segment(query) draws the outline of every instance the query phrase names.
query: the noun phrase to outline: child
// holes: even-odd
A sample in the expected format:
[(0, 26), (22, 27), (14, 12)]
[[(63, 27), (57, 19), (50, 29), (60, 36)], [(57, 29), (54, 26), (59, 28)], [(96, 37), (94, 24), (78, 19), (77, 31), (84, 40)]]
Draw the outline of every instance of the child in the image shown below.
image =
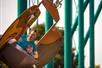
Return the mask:
[(37, 47), (35, 43), (34, 42), (36, 38), (36, 31), (31, 31), (31, 32), (28, 36), (25, 34), (23, 34), (19, 41), (16, 42), (16, 40), (14, 39), (9, 40), (8, 43), (11, 44), (14, 42), (15, 42), (24, 49), (26, 50), (28, 54), (29, 54), (35, 59), (39, 58), (38, 57)]
[[(31, 51), (34, 52), (33, 54), (34, 54), (34, 57), (36, 59), (38, 58), (38, 52), (37, 52), (37, 47), (36, 44), (34, 42), (36, 38), (36, 30), (35, 31), (31, 31), (31, 33), (28, 35), (27, 40), (29, 44), (28, 45), (26, 49), (28, 51), (31, 52)], [(28, 49), (28, 50), (27, 49)], [(32, 53), (31, 53), (32, 54)]]

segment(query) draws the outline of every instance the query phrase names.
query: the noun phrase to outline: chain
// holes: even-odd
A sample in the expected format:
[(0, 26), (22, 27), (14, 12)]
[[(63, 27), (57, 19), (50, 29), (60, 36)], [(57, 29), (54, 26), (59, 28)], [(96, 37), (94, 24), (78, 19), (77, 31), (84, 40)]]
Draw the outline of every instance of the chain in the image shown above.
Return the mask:
[(64, 0), (56, 0), (55, 3), (54, 3), (57, 8), (61, 8), (62, 4), (62, 1)]

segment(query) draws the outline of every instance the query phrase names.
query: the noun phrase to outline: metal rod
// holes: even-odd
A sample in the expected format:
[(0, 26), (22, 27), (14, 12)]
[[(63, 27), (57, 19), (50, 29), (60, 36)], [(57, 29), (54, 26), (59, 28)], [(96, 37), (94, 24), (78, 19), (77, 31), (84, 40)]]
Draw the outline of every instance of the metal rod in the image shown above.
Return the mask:
[(71, 31), (72, 19), (72, 0), (65, 0), (65, 7), (64, 11), (65, 15), (64, 13), (65, 18), (65, 22), (64, 23), (65, 27), (64, 28), (64, 68), (72, 68), (72, 35)]
[(84, 17), (83, 4), (83, 0), (78, 0), (78, 8), (79, 6), (78, 13), (78, 22), (79, 32), (78, 36), (79, 34), (79, 38), (78, 41), (79, 39), (78, 52), (78, 68), (84, 68), (84, 49), (83, 45), (84, 39)]
[(89, 18), (90, 22), (90, 26), (89, 28), (90, 34), (89, 32), (90, 40), (90, 68), (95, 68), (95, 67), (94, 63), (95, 64), (94, 58), (95, 60), (94, 47), (94, 0), (89, 0), (89, 4), (90, 2), (89, 7), (89, 12), (90, 18), (89, 16), (90, 20)]
[[(48, 11), (46, 9), (46, 20), (45, 29), (46, 33), (53, 24), (53, 19)], [(54, 68), (54, 61), (55, 60), (51, 59), (48, 64), (45, 65), (45, 68)], [(52, 2), (54, 1), (52, 0), (51, 0)]]
[[(95, 14), (94, 19), (94, 26), (100, 13), (102, 8), (102, 1), (101, 1)], [(84, 48), (86, 44), (89, 37), (89, 28), (88, 30), (84, 40)]]
[[(94, 19), (94, 26), (100, 13), (102, 8), (102, 1), (101, 1), (95, 14)], [(84, 39), (84, 49), (85, 47), (89, 37), (89, 28), (87, 32), (87, 33)], [(77, 59), (78, 53), (76, 56), (77, 60), (78, 58)]]
[(18, 17), (26, 8), (27, 10), (27, 0), (18, 0), (18, 11), (17, 9), (18, 13)]
[[(72, 35), (73, 35), (77, 27), (78, 23), (78, 15), (75, 20), (74, 25), (72, 27)], [(83, 7), (83, 10), (84, 12), (89, 2), (89, 0), (86, 0)]]
[(49, 28), (53, 25), (53, 19), (49, 13), (50, 12), (46, 11), (46, 22), (45, 27), (46, 25), (45, 30), (47, 32)]

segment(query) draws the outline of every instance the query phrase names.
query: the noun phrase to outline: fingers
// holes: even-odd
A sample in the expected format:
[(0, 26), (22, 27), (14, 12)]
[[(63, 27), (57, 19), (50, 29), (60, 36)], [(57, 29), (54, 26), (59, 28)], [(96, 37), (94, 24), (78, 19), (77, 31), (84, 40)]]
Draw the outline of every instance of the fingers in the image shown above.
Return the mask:
[(18, 40), (14, 39), (11, 39), (7, 42), (10, 44), (12, 44), (16, 42)]

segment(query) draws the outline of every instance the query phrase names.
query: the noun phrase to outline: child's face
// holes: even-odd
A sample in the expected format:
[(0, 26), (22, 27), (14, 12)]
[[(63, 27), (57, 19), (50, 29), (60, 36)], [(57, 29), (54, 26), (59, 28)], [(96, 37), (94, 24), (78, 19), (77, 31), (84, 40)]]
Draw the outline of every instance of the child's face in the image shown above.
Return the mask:
[(36, 38), (35, 33), (36, 32), (32, 32), (30, 38), (30, 40), (34, 40)]
[(33, 52), (33, 49), (29, 44), (26, 49), (28, 53), (29, 51), (29, 53)]

